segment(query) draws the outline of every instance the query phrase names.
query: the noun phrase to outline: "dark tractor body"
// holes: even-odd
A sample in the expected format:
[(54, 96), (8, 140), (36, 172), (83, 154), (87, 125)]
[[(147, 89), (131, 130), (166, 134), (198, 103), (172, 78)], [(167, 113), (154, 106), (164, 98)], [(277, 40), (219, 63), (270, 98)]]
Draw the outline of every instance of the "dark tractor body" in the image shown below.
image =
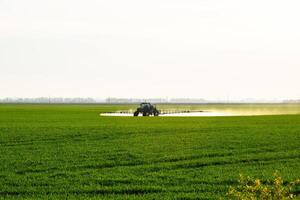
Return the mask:
[(134, 112), (134, 116), (138, 116), (140, 112), (141, 113), (142, 113), (143, 116), (148, 116), (152, 115), (157, 116), (159, 115), (159, 111), (156, 109), (155, 105), (153, 105), (149, 103), (141, 103), (139, 108), (136, 108), (138, 109)]

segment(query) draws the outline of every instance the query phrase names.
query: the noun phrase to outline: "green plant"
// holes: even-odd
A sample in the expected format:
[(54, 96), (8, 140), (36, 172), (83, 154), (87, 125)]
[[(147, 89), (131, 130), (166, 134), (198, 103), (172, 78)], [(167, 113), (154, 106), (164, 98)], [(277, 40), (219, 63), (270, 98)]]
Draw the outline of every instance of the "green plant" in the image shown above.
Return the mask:
[[(300, 135), (300, 115), (293, 115), (214, 117), (159, 117), (155, 118), (113, 117), (100, 116), (99, 113), (132, 110), (136, 109), (137, 105), (72, 105), (52, 104), (48, 105), (36, 104), (0, 104), (0, 200), (35, 199), (136, 199), (202, 199), (213, 200), (225, 196), (229, 186), (236, 180), (236, 170), (253, 174), (271, 174), (276, 169), (282, 170), (294, 178), (300, 178), (296, 176), (300, 169), (299, 159), (300, 155), (299, 147)], [(222, 112), (227, 109), (272, 111), (277, 109), (283, 112), (287, 110), (300, 110), (300, 104), (267, 105), (177, 105), (157, 105), (158, 109), (207, 110), (214, 110)]]
[(239, 185), (235, 187), (230, 187), (227, 194), (230, 199), (245, 200), (279, 200), (292, 199), (297, 198), (293, 191), (297, 185), (300, 185), (300, 179), (289, 183), (285, 184), (282, 178), (277, 171), (274, 174), (274, 180), (270, 181), (269, 180), (264, 184), (258, 179), (254, 179), (248, 176), (246, 177), (241, 174), (239, 178)]

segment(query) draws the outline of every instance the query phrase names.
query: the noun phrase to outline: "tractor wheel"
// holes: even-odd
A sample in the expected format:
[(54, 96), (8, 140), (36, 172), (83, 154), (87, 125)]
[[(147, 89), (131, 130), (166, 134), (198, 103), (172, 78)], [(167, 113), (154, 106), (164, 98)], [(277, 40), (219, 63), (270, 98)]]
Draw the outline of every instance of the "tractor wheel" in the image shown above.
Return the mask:
[(134, 114), (134, 116), (138, 116), (139, 115), (139, 111), (135, 111)]
[(149, 113), (147, 112), (143, 112), (143, 116), (149, 116)]
[(157, 112), (156, 110), (154, 113), (154, 116), (158, 116), (159, 114), (158, 110)]

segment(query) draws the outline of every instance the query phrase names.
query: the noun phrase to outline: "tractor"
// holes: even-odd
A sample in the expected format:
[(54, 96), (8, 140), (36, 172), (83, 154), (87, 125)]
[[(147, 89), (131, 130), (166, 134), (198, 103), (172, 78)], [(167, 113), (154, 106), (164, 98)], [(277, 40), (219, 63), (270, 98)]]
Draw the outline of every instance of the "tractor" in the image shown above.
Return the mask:
[(152, 115), (157, 116), (159, 115), (159, 111), (157, 110), (155, 105), (153, 105), (150, 103), (141, 103), (139, 108), (136, 108), (138, 109), (134, 112), (134, 116), (138, 116), (140, 112), (141, 113), (142, 113), (143, 116), (148, 116)]

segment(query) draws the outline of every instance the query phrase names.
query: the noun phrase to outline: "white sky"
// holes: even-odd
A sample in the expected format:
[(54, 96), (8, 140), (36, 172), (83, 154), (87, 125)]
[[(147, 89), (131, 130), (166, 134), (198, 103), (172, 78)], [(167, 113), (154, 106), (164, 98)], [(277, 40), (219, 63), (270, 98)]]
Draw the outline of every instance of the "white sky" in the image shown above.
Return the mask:
[(86, 0), (0, 0), (0, 97), (37, 97), (41, 96), (62, 97), (136, 97), (140, 98), (161, 97), (175, 97), (217, 99), (242, 99), (246, 98), (275, 99), (300, 98), (300, 0), (274, 0), (164, 0)]

